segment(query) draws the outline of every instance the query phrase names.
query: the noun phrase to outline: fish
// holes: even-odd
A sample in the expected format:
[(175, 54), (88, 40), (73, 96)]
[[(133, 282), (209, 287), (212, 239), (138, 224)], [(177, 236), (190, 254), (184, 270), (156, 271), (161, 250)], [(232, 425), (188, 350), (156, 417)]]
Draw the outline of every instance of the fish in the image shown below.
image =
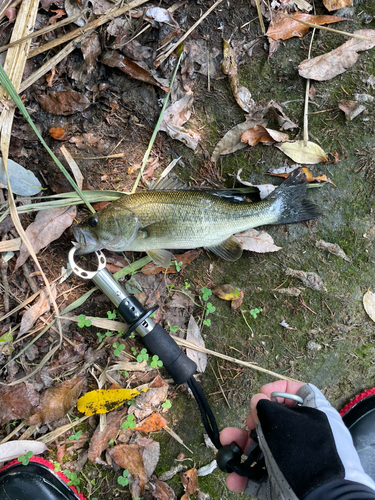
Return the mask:
[(170, 250), (182, 250), (203, 247), (227, 261), (236, 261), (242, 256), (242, 246), (233, 235), (251, 228), (262, 226), (295, 223), (315, 219), (321, 215), (318, 207), (306, 197), (306, 183), (301, 182), (301, 172), (295, 171), (264, 200), (257, 202), (238, 201), (215, 191), (180, 189), (174, 189), (147, 191), (127, 195), (111, 203), (103, 209), (89, 216), (73, 228), (77, 249), (76, 254), (80, 255), (104, 249), (117, 252), (124, 251), (146, 252), (157, 265), (165, 268), (169, 266), (174, 257)]

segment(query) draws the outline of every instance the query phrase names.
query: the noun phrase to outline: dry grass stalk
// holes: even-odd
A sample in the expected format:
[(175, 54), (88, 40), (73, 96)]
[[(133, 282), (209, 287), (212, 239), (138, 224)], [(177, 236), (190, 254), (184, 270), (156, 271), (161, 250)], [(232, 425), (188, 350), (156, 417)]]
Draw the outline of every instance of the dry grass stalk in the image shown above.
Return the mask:
[(0, 252), (17, 251), (20, 249), (21, 242), (21, 238), (13, 238), (13, 239), (0, 242)]
[[(42, 269), (31, 244), (20, 222), (17, 212), (7, 170), (7, 163), (9, 155), (9, 146), (15, 109), (14, 107), (8, 109), (4, 108), (0, 117), (0, 131), (1, 135), (0, 144), (2, 158), (8, 185), (8, 195), (10, 214), (17, 231), (29, 252), (41, 274), (46, 284), (46, 288), (54, 308), (56, 315), (59, 313), (57, 304), (53, 297), (48, 280)], [(4, 69), (16, 90), (18, 91), (24, 71), (27, 55), (30, 45), (31, 40), (28, 40), (9, 49), (5, 60)], [(39, 5), (39, 0), (24, 0), (18, 13), (12, 35), (11, 42), (15, 41), (29, 34), (33, 29)], [(26, 380), (42, 368), (60, 347), (62, 339), (62, 332), (60, 322), (59, 323), (59, 342), (43, 359), (36, 369), (31, 373), (24, 377), (9, 384), (0, 383), (7, 386), (18, 384)], [(8, 97), (4, 89), (0, 86), (0, 91), (1, 97)]]
[(78, 187), (81, 191), (82, 190), (83, 182), (83, 176), (77, 164), (65, 146), (61, 146), (60, 150), (64, 156), (65, 159), (71, 169)]

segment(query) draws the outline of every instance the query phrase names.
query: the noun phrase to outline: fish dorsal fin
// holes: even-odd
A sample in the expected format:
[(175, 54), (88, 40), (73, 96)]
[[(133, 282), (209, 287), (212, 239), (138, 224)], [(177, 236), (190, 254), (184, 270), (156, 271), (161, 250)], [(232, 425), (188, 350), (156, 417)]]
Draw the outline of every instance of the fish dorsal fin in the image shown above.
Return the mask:
[(241, 257), (242, 253), (242, 247), (238, 240), (233, 236), (229, 237), (229, 238), (217, 245), (212, 247), (206, 247), (206, 248), (222, 258), (227, 261), (236, 261)]
[(146, 252), (156, 265), (164, 268), (167, 269), (169, 268), (171, 263), (175, 258), (175, 257), (172, 253), (167, 250), (162, 249), (158, 249), (156, 250), (149, 250)]
[(204, 191), (214, 196), (216, 196), (226, 200), (227, 201), (233, 203), (242, 203), (247, 201), (248, 194), (253, 194), (259, 191), (255, 188), (247, 188), (243, 189), (241, 188), (237, 189), (233, 189), (213, 190), (209, 189)]
[(148, 191), (153, 190), (181, 190), (188, 189), (188, 186), (182, 181), (174, 174), (171, 174), (165, 177), (161, 177), (151, 182), (148, 188)]

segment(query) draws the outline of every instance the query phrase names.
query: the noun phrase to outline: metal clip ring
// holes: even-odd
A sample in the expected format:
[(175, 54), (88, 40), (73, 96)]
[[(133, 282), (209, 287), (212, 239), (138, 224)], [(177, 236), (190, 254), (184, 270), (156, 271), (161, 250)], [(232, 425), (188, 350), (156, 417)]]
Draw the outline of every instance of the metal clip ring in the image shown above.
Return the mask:
[(278, 402), (276, 398), (281, 397), (285, 399), (290, 399), (294, 401), (298, 404), (303, 404), (304, 401), (303, 400), (300, 396), (293, 394), (283, 392), (279, 392), (275, 391), (276, 392), (272, 392), (270, 396), (272, 402), (273, 401)]
[(93, 279), (101, 270), (105, 269), (106, 265), (106, 260), (105, 256), (101, 250), (95, 252), (98, 259), (98, 267), (96, 271), (87, 271), (81, 268), (75, 263), (74, 259), (74, 255), (78, 248), (74, 247), (69, 251), (68, 258), (69, 262), (72, 270), (75, 274), (84, 279)]

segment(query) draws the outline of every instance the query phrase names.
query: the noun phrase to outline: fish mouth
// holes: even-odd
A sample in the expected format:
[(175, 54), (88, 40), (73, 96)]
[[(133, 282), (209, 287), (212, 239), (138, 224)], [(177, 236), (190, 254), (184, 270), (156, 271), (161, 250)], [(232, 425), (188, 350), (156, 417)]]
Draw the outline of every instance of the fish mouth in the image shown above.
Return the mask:
[(87, 233), (82, 229), (76, 226), (72, 228), (73, 234), (76, 240), (77, 241), (72, 241), (73, 246), (77, 249), (75, 253), (78, 256), (90, 253), (100, 249), (100, 246), (97, 241), (93, 238), (91, 234), (87, 232)]

